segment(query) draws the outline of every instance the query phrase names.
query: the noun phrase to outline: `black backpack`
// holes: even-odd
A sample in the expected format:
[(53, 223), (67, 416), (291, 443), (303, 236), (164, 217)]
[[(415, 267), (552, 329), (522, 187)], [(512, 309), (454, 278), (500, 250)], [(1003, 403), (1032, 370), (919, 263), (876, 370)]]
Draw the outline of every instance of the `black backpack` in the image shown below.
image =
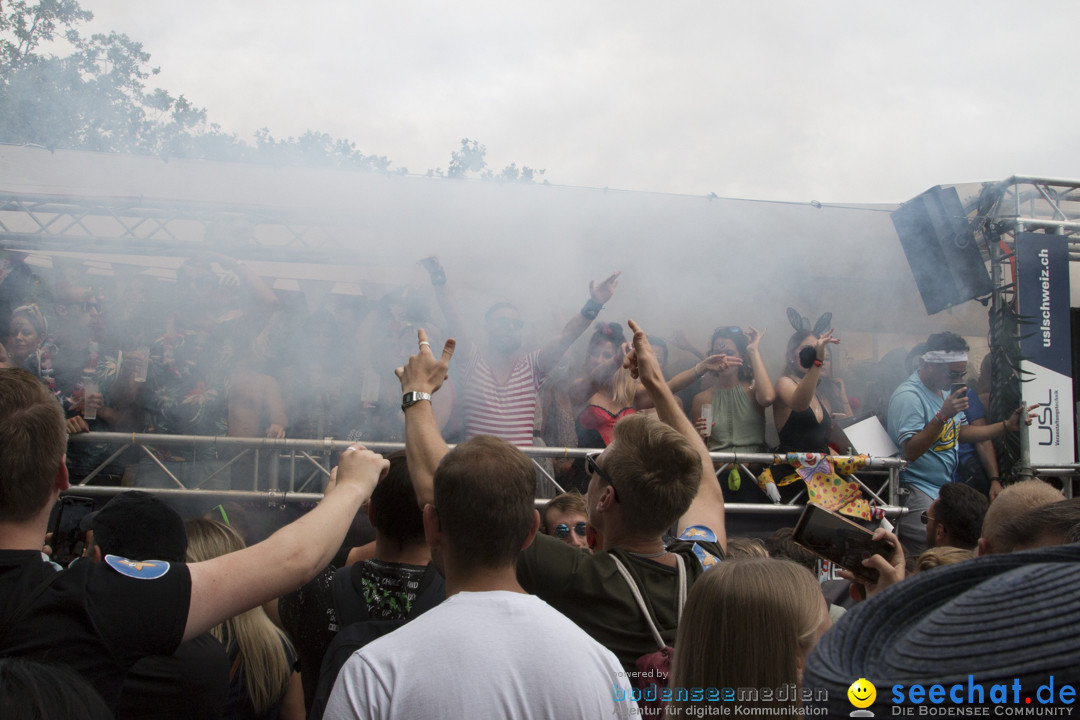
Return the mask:
[(445, 597), (445, 583), (431, 563), (426, 568), (419, 585), (416, 597), (407, 616), (396, 620), (373, 620), (369, 618), (363, 597), (353, 585), (352, 574), (353, 566), (342, 568), (337, 571), (332, 582), (332, 590), (339, 629), (326, 651), (319, 674), (319, 679), (308, 720), (321, 720), (328, 700), (340, 670), (353, 653), (370, 642), (399, 628), (409, 621), (440, 603)]

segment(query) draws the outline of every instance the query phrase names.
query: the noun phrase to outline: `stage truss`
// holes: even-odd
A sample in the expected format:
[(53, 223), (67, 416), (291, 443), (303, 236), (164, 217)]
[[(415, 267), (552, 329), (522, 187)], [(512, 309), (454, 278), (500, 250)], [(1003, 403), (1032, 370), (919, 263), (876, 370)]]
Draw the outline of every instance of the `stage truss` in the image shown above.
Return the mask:
[[(1021, 403), (1020, 338), (1026, 324), (1016, 311), (1015, 237), (1023, 232), (1042, 232), (1067, 236), (1070, 263), (1080, 261), (1080, 181), (1014, 176), (1002, 182), (985, 184), (980, 192), (965, 204), (968, 218), (989, 262), (994, 290), (989, 300), (990, 338), (992, 350), (992, 387), (990, 413), (992, 417), (1005, 417)], [(1073, 477), (1074, 483), (1080, 470), (1080, 464), (1048, 468), (1030, 466), (1026, 432), (1018, 435), (1008, 435), (996, 443), (1003, 478), (1011, 468), (1017, 477), (1029, 477), (1036, 474)], [(1074, 488), (1066, 481), (1065, 490), (1070, 497)]]

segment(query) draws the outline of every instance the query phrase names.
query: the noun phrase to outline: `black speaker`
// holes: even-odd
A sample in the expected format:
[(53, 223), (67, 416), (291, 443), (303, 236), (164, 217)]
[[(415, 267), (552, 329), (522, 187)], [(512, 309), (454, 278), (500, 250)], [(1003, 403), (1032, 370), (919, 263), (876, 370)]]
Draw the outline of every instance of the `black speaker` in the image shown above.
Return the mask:
[(955, 188), (937, 186), (912, 199), (893, 212), (891, 216), (928, 314), (932, 314), (975, 298), (991, 294), (993, 286), (958, 194)]

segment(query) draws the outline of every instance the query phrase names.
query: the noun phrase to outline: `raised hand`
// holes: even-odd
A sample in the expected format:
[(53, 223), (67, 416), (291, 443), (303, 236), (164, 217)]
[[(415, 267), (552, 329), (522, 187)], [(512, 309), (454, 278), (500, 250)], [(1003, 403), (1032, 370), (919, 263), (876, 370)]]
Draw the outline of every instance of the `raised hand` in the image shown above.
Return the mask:
[(706, 372), (719, 373), (725, 371), (730, 368), (743, 365), (742, 359), (736, 356), (718, 355), (713, 355), (707, 357), (698, 363), (701, 369)]
[(633, 332), (632, 349), (626, 356), (623, 363), (623, 367), (627, 368), (635, 379), (639, 379), (647, 386), (665, 383), (658, 360), (645, 332), (632, 320), (628, 320), (628, 324)]
[(414, 391), (436, 393), (448, 376), (448, 367), (457, 343), (453, 338), (446, 340), (439, 360), (433, 355), (426, 331), (422, 327), (418, 331), (419, 352), (409, 358), (405, 365), (395, 369), (395, 375), (399, 378), (403, 392)]
[(619, 276), (621, 275), (621, 271), (617, 271), (597, 285), (590, 281), (589, 289), (592, 300), (602, 305), (607, 303), (611, 298), (618, 283)]
[(370, 496), (375, 486), (387, 473), (390, 465), (388, 461), (378, 454), (368, 450), (360, 443), (354, 443), (340, 455), (338, 464), (331, 473), (331, 478), (327, 488), (327, 493), (335, 488), (347, 485), (357, 485), (366, 498)]
[(959, 412), (965, 411), (969, 405), (969, 400), (967, 394), (967, 387), (959, 389), (955, 392), (948, 395), (945, 400), (940, 411), (943, 417), (950, 418), (954, 416)]
[(766, 332), (765, 330), (759, 331), (752, 327), (747, 327), (743, 334), (748, 338), (747, 352), (759, 351), (760, 347), (760, 342)]
[(816, 355), (818, 360), (823, 361), (825, 360), (826, 353), (825, 348), (830, 344), (839, 344), (840, 340), (837, 338), (833, 337), (833, 329), (830, 329), (820, 336), (816, 348)]

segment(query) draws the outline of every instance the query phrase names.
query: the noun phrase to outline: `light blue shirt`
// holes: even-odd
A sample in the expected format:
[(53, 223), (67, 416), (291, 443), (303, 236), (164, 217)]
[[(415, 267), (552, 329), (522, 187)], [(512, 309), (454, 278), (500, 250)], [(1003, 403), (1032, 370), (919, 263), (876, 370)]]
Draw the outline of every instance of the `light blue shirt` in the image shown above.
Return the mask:
[[(966, 424), (966, 416), (961, 412), (948, 420), (931, 446), (922, 456), (911, 462), (901, 474), (902, 482), (910, 484), (936, 500), (940, 486), (952, 481), (958, 460), (958, 433), (960, 426)], [(916, 372), (897, 388), (891, 397), (888, 410), (888, 432), (898, 447), (921, 431), (940, 410), (945, 400), (941, 391), (933, 391), (926, 387)]]

